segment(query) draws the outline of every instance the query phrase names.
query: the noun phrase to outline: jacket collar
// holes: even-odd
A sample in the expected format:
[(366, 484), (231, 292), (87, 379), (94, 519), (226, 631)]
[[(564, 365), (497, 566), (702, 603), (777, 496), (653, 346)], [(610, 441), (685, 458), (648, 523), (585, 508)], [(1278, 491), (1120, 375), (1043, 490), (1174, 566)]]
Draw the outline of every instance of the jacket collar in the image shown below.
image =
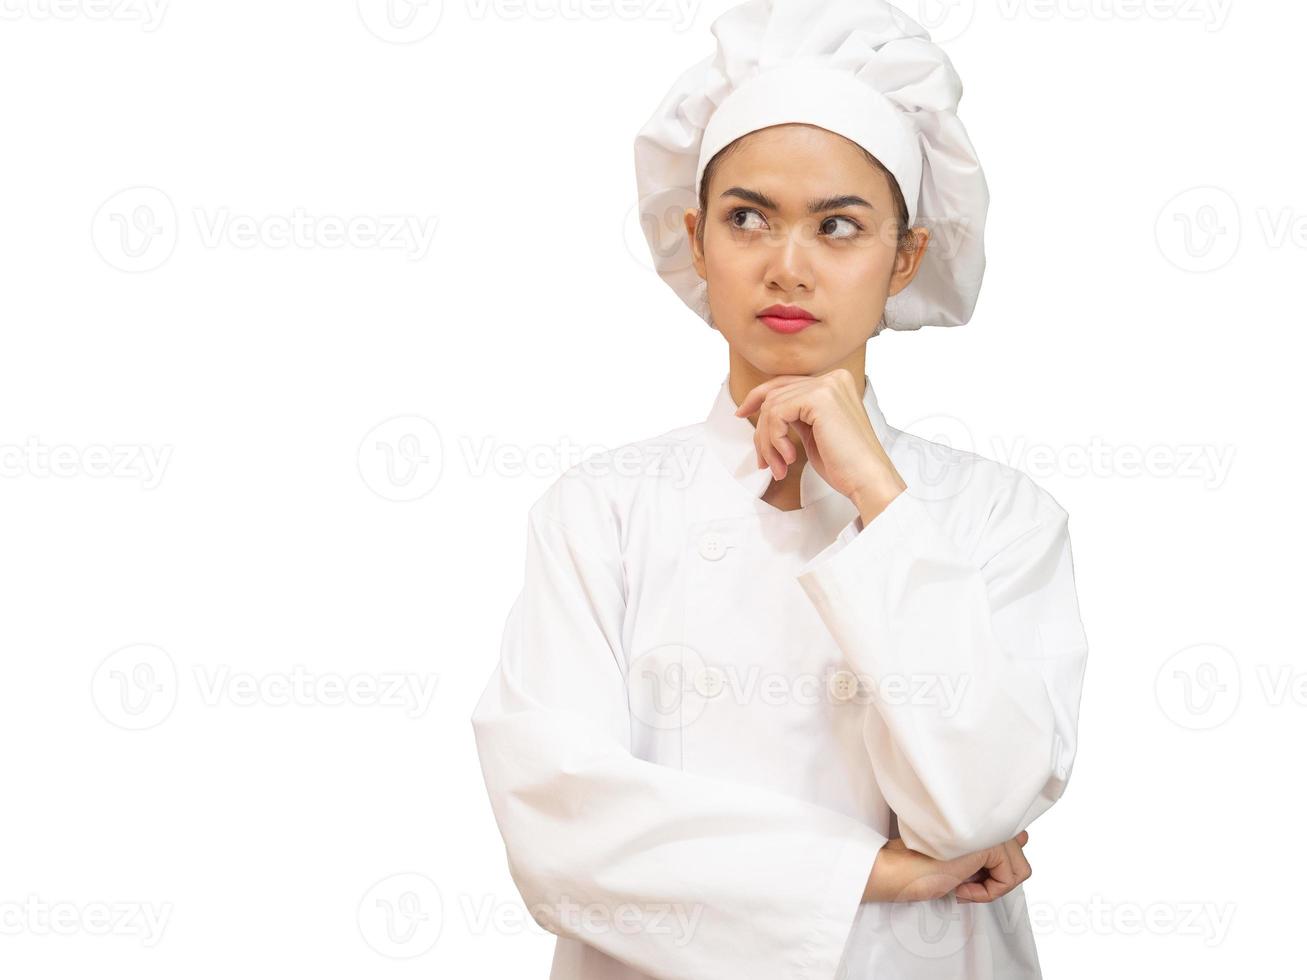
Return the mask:
[[(748, 418), (734, 416), (737, 404), (731, 396), (728, 373), (720, 386), (711, 408), (704, 422), (705, 438), (709, 448), (733, 478), (754, 498), (760, 499), (771, 483), (773, 477), (769, 468), (756, 466), (753, 438), (754, 426)], [(877, 437), (888, 452), (893, 439), (893, 433), (879, 407), (869, 379), (864, 373), (864, 394), (862, 403)], [(805, 463), (800, 478), (800, 504), (802, 508), (835, 491), (812, 466)]]

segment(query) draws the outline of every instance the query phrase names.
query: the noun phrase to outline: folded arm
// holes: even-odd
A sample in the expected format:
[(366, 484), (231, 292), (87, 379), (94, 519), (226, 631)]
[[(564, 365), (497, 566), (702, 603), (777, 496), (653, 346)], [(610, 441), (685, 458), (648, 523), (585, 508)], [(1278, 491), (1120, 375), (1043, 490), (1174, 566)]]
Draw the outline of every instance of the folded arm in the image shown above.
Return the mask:
[[(514, 880), (534, 918), (549, 931), (587, 943), (651, 976), (700, 980), (705, 977), (830, 978), (835, 972), (884, 836), (851, 817), (786, 795), (659, 765), (633, 756), (621, 631), (625, 605), (617, 550), (589, 535), (583, 540), (546, 511), (547, 500), (531, 508), (524, 586), (508, 617), (498, 664), (471, 716), (482, 770)], [(599, 922), (569, 913), (578, 906), (604, 910)], [(621, 921), (641, 923), (647, 928), (619, 928)]]
[(901, 836), (910, 849), (947, 860), (1013, 838), (1058, 799), (1067, 785), (1076, 748), (1076, 726), (1087, 649), (1075, 590), (1066, 512), (1024, 476), (993, 508), (975, 550), (964, 550), (938, 523), (929, 503), (904, 490), (862, 529), (860, 519), (848, 525), (834, 542), (802, 567), (797, 578), (855, 671), (869, 681), (874, 691), (864, 722), (864, 739), (879, 787), (898, 818)]

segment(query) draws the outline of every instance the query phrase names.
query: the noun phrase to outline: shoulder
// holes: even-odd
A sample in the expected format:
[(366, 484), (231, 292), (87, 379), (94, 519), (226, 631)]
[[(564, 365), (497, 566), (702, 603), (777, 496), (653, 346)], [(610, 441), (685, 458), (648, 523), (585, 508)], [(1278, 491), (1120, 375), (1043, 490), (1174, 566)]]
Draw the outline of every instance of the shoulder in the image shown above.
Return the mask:
[(972, 553), (982, 559), (1037, 528), (1065, 526), (1069, 515), (1049, 491), (1020, 469), (968, 450), (956, 448), (896, 428), (890, 456), (914, 496), (928, 504), (933, 515), (961, 541), (970, 542)]
[(607, 549), (617, 549), (621, 540), (625, 515), (630, 513), (635, 502), (661, 481), (676, 481), (695, 466), (704, 451), (702, 435), (703, 422), (681, 426), (593, 453), (564, 470), (530, 506), (531, 522), (547, 520), (559, 525), (579, 541)]

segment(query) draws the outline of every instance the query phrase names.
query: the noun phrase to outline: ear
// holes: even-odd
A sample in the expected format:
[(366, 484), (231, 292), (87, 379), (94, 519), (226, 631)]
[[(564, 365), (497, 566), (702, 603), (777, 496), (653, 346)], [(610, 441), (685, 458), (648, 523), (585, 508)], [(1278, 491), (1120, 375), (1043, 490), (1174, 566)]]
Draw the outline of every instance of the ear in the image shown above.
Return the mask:
[(912, 234), (915, 241), (915, 247), (909, 250), (901, 250), (897, 253), (888, 293), (891, 297), (904, 289), (912, 282), (919, 270), (930, 243), (930, 231), (924, 227), (912, 228)]
[(701, 279), (706, 280), (706, 264), (703, 251), (700, 247), (696, 233), (701, 216), (697, 209), (686, 209), (683, 215), (683, 221), (688, 239), (692, 263)]

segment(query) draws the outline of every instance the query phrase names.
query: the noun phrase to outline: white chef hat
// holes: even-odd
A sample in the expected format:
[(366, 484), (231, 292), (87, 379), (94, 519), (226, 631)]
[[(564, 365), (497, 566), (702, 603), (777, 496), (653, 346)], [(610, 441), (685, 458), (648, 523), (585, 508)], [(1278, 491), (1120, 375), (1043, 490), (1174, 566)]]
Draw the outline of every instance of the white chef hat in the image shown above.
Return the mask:
[(985, 178), (965, 129), (956, 114), (963, 86), (947, 55), (931, 41), (927, 31), (885, 0), (748, 0), (718, 17), (711, 25), (718, 51), (681, 74), (635, 139), (635, 162), (641, 224), (659, 274), (687, 304), (710, 323), (706, 286), (691, 263), (682, 217), (685, 208), (697, 208), (700, 178), (711, 157), (740, 136), (773, 125), (798, 122), (819, 126), (853, 141), (875, 156), (895, 176), (907, 204), (911, 226), (931, 229), (930, 245), (913, 282), (886, 302), (885, 326), (896, 329), (965, 324), (974, 310), (985, 267), (983, 234), (989, 199)]

